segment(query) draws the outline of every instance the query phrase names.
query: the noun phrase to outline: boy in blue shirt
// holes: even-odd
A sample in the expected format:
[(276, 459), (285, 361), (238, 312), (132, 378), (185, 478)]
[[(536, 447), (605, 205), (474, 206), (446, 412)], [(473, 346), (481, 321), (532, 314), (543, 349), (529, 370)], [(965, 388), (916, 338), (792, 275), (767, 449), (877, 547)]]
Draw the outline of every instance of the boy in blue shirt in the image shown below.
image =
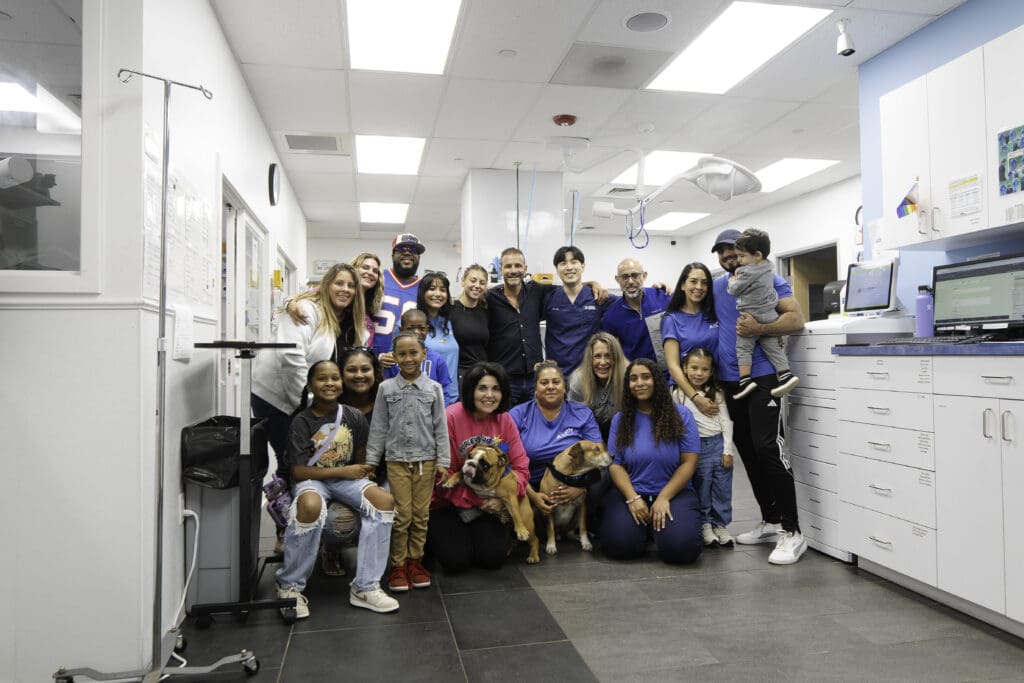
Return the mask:
[[(446, 406), (451, 405), (459, 400), (457, 385), (451, 380), (445, 361), (437, 353), (427, 349), (426, 358), (421, 365), (421, 372), (430, 379), (441, 384)], [(406, 311), (402, 314), (400, 320), (401, 324), (400, 328), (401, 332), (409, 331), (415, 333), (423, 343), (429, 330), (429, 323), (424, 312), (414, 308)], [(383, 371), (385, 379), (394, 377), (399, 374), (399, 368), (396, 364)]]

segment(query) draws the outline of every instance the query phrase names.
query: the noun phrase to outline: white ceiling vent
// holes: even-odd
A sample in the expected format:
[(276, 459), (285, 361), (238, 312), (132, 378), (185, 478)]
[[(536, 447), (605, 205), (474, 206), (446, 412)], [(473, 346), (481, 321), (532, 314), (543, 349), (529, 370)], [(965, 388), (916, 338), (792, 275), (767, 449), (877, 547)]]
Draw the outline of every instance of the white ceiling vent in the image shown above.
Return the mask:
[(592, 197), (625, 198), (634, 199), (636, 194), (636, 190), (635, 186), (631, 185), (606, 184), (593, 193)]
[(281, 149), (291, 153), (351, 156), (351, 143), (346, 136), (334, 133), (323, 133), (288, 131), (275, 131), (274, 135), (278, 139)]

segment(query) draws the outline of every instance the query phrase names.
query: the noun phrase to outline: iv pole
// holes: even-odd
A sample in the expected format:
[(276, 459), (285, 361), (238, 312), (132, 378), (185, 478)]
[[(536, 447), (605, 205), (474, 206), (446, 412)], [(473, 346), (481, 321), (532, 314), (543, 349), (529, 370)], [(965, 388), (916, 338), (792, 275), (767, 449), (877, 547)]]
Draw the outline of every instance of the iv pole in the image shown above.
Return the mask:
[[(243, 650), (238, 654), (226, 656), (207, 667), (177, 667), (164, 671), (164, 638), (162, 620), (162, 589), (164, 477), (164, 437), (166, 426), (167, 341), (166, 336), (167, 292), (167, 207), (170, 144), (169, 129), (169, 107), (171, 86), (175, 85), (198, 91), (209, 101), (214, 95), (201, 85), (192, 85), (129, 69), (121, 68), (116, 77), (123, 83), (128, 83), (135, 75), (156, 80), (163, 84), (163, 146), (161, 180), (161, 206), (157, 357), (158, 371), (155, 484), (154, 559), (154, 583), (151, 661), (149, 668), (145, 670), (111, 673), (102, 673), (90, 668), (67, 669), (61, 666), (52, 676), (59, 683), (72, 683), (74, 676), (81, 676), (98, 681), (128, 680), (155, 683), (165, 676), (206, 674), (230, 663), (241, 662), (247, 674), (255, 674), (259, 668), (259, 662), (251, 651)], [(176, 627), (166, 635), (181, 643), (180, 636)]]

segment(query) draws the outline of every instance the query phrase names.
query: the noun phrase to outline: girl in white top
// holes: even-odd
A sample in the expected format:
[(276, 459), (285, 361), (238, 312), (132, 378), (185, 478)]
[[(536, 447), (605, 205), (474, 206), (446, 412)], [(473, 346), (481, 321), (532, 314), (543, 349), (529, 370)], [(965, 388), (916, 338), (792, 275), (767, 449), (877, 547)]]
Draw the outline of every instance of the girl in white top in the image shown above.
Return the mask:
[[(682, 359), (682, 369), (693, 391), (687, 396), (678, 385), (674, 391), (675, 399), (691, 411), (697, 424), (701, 442), (701, 450), (698, 462), (692, 481), (698, 495), (702, 517), (702, 534), (705, 546), (733, 546), (734, 540), (726, 527), (732, 520), (732, 484), (733, 462), (736, 452), (733, 440), (733, 424), (729, 416), (724, 393), (714, 380), (714, 358), (705, 348), (697, 347), (688, 352)], [(718, 407), (718, 415), (706, 416), (695, 404), (693, 398), (702, 396), (713, 400)]]

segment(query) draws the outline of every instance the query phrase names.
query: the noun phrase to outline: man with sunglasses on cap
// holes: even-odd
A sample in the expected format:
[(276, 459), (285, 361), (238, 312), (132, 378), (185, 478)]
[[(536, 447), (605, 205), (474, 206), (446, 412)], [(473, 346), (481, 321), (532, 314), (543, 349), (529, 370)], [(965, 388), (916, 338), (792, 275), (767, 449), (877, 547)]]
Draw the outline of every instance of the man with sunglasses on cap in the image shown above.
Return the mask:
[(421, 255), (426, 251), (424, 246), (415, 235), (408, 233), (399, 233), (394, 239), (392, 245), (392, 267), (383, 271), (384, 293), (380, 312), (373, 316), (375, 331), (373, 350), (379, 357), (383, 354), (389, 354), (381, 360), (383, 366), (388, 367), (393, 364), (390, 354), (392, 345), (392, 337), (398, 330), (402, 314), (409, 309), (416, 308), (418, 286), (420, 279), (417, 274)]
[[(781, 336), (802, 330), (805, 319), (789, 284), (779, 275), (774, 275), (774, 288), (778, 296), (777, 310), (779, 317), (771, 323), (760, 323), (748, 313), (738, 312), (736, 297), (728, 293), (727, 286), (730, 276), (738, 267), (735, 244), (741, 233), (734, 229), (726, 229), (717, 236), (712, 249), (726, 273), (716, 279), (713, 284), (715, 311), (719, 321), (719, 338), (716, 361), (718, 379), (726, 395), (727, 406), (734, 424), (734, 440), (761, 512), (762, 520), (753, 530), (737, 535), (736, 540), (739, 544), (777, 543), (768, 560), (774, 564), (791, 564), (797, 562), (807, 547), (799, 527), (793, 474), (781, 448), (783, 436), (780, 418), (781, 400), (772, 396), (771, 391), (778, 383), (775, 370), (759, 346), (754, 349), (751, 375), (757, 388), (741, 401), (731, 398), (740, 389), (736, 348), (737, 336)], [(709, 414), (718, 411), (713, 405), (707, 409)]]

